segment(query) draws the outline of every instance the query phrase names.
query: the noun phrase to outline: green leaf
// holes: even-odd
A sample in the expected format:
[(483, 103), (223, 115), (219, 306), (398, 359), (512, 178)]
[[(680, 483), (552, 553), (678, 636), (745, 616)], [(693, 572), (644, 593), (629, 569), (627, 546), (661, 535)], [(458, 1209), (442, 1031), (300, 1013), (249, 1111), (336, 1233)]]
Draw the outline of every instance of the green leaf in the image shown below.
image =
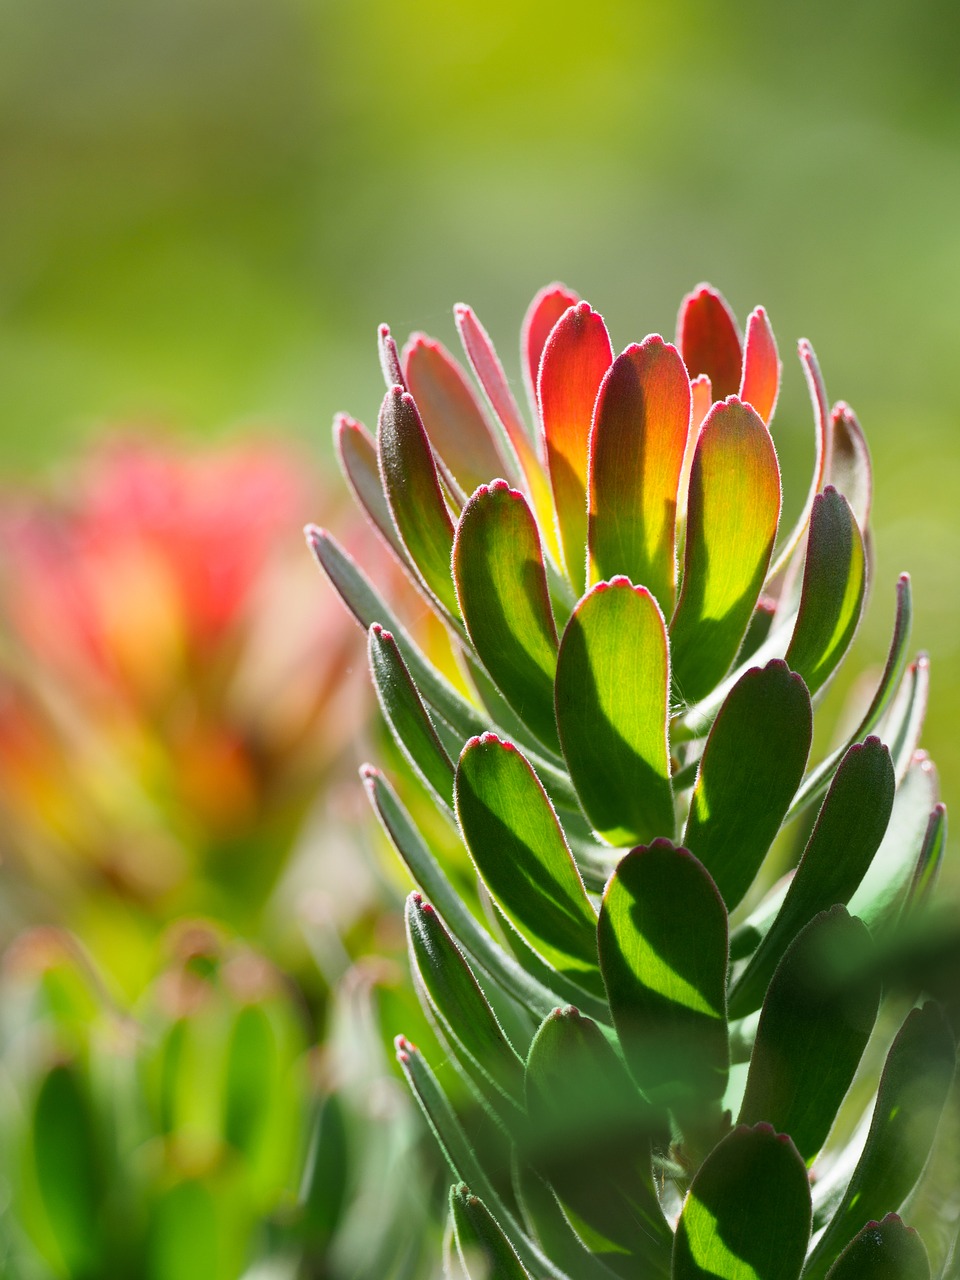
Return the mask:
[(604, 894), (598, 928), (600, 964), (614, 1021), (629, 1069), (644, 1094), (654, 1103), (684, 1110), (701, 1102), (720, 1099), (725, 1091), (729, 1059), (726, 1022), (727, 914), (718, 890), (706, 870), (691, 853), (660, 839), (647, 848), (635, 849), (621, 860)]
[(910, 664), (878, 731), (883, 739), (890, 747), (896, 770), (898, 785), (902, 781), (913, 762), (918, 745), (926, 713), (929, 694), (930, 668), (929, 659), (925, 653), (920, 653), (914, 663)]
[(223, 1254), (224, 1234), (223, 1213), (208, 1185), (198, 1178), (188, 1177), (163, 1190), (151, 1206), (152, 1212), (147, 1272), (151, 1280), (206, 1280), (227, 1274)]
[(501, 479), (480, 487), (465, 505), (457, 527), (453, 552), (453, 568), (460, 606), (469, 636), (480, 658), (509, 704), (541, 741), (556, 751), (559, 747), (555, 720), (553, 691), (558, 644), (537, 525), (523, 495)]
[(764, 667), (750, 669), (731, 690), (716, 717), (705, 747), (692, 799), (683, 841), (710, 872), (730, 911), (745, 896), (778, 832), (803, 775), (812, 739), (812, 707), (805, 684), (780, 660), (773, 660)]
[(824, 793), (841, 760), (852, 745), (863, 740), (876, 728), (890, 707), (903, 675), (912, 621), (912, 600), (909, 575), (901, 573), (896, 586), (896, 608), (893, 634), (883, 672), (869, 707), (857, 728), (844, 745), (838, 748), (810, 772), (800, 788), (790, 810), (791, 817)]
[(861, 427), (854, 413), (845, 402), (837, 402), (831, 413), (831, 445), (828, 474), (828, 480), (847, 500), (861, 530), (867, 530), (872, 500), (872, 468), (868, 447)]
[(845, 497), (829, 486), (813, 500), (800, 605), (796, 624), (786, 655), (787, 663), (802, 676), (813, 695), (824, 685), (841, 661), (852, 640), (860, 619), (865, 594), (866, 566), (862, 536)]
[(531, 1045), (526, 1068), (526, 1095), (530, 1126), (528, 1157), (553, 1186), (572, 1221), (591, 1250), (619, 1270), (617, 1255), (627, 1253), (646, 1276), (668, 1276), (671, 1235), (658, 1201), (651, 1170), (651, 1134), (656, 1126), (650, 1109), (596, 1023), (570, 1007), (554, 1010), (540, 1027)]
[(850, 911), (861, 918), (874, 931), (892, 919), (912, 880), (921, 856), (930, 816), (939, 799), (939, 790), (936, 770), (924, 753), (916, 759), (897, 790), (886, 833), (867, 872), (850, 901)]
[(672, 1280), (798, 1280), (811, 1228), (810, 1193), (805, 1165), (788, 1137), (776, 1133), (768, 1124), (738, 1127), (722, 1140), (707, 1158), (693, 1180), (678, 1222), (674, 1248)]
[(689, 379), (678, 350), (655, 334), (627, 348), (607, 370), (598, 394), (590, 440), (589, 479), (589, 580), (593, 582), (622, 574), (650, 590), (666, 616), (673, 611), (676, 585), (675, 535), (678, 487), (690, 420), (691, 398)]
[(932, 1002), (908, 1014), (887, 1055), (865, 1147), (838, 1208), (812, 1252), (803, 1280), (823, 1280), (835, 1255), (861, 1228), (865, 1220), (899, 1210), (915, 1185), (926, 1163), (956, 1068), (956, 1048), (952, 1032), (940, 1008)]
[(379, 623), (394, 636), (411, 676), (421, 695), (465, 739), (484, 730), (488, 725), (479, 713), (431, 664), (398, 621), (394, 613), (349, 555), (328, 532), (313, 525), (307, 525), (305, 532), (307, 543), (323, 570), (349, 610), (366, 632), (375, 623)]
[(633, 586), (627, 578), (621, 577), (595, 585), (579, 602), (566, 627), (560, 645), (556, 678), (556, 719), (565, 758), (584, 809), (595, 829), (612, 844), (625, 845), (674, 833), (675, 822), (667, 739), (668, 650), (664, 620), (655, 600), (645, 588)]
[(312, 1127), (298, 1200), (302, 1214), (298, 1228), (312, 1251), (324, 1249), (339, 1224), (347, 1203), (353, 1160), (343, 1103), (337, 1093), (330, 1093), (320, 1104)]
[(466, 844), (480, 875), (508, 919), (543, 959), (600, 996), (603, 990), (597, 969), (596, 916), (552, 805), (530, 765), (514, 745), (489, 732), (468, 742), (458, 762), (454, 787), (456, 812)]
[(529, 975), (474, 919), (382, 774), (370, 764), (361, 768), (361, 776), (371, 802), (384, 828), (416, 883), (436, 905), (459, 941), (478, 964), (539, 1019), (559, 1002), (557, 995)]
[(402, 564), (410, 567), (410, 559), (395, 527), (383, 489), (378, 467), (376, 443), (361, 423), (343, 414), (338, 414), (334, 422), (334, 438), (342, 472), (360, 508), (392, 549)]
[(515, 1161), (514, 1174), (514, 1189), (525, 1220), (530, 1226), (545, 1253), (553, 1259), (570, 1280), (612, 1280), (616, 1273), (587, 1249), (580, 1237), (575, 1233), (554, 1192), (535, 1170), (522, 1161)]
[(454, 527), (441, 487), (430, 443), (412, 396), (396, 386), (386, 393), (380, 412), (377, 440), (380, 474), (393, 519), (402, 541), (426, 588), (453, 618), (458, 617), (458, 606), (451, 574), (451, 561)]
[(405, 756), (431, 790), (448, 809), (452, 807), (454, 766), (441, 741), (404, 662), (393, 634), (375, 622), (369, 632), (368, 655), (378, 700), (386, 721)]
[(42, 1081), (34, 1103), (32, 1119), (32, 1146), (38, 1189), (48, 1223), (70, 1276), (82, 1280), (94, 1280), (101, 1275), (102, 1249), (100, 1216), (105, 1188), (95, 1119), (87, 1089), (75, 1064), (59, 1063), (48, 1071)]
[(276, 1036), (267, 1013), (259, 1005), (247, 1004), (239, 1010), (231, 1032), (225, 1064), (223, 1134), (225, 1140), (250, 1160), (254, 1159), (262, 1139), (269, 1136), (266, 1128), (271, 1117), (269, 1102), (277, 1073), (278, 1046)]
[(515, 1251), (482, 1201), (471, 1193), (466, 1185), (462, 1183), (450, 1189), (450, 1202), (458, 1251), (469, 1280), (529, 1280), (529, 1273), (522, 1265)]
[(912, 880), (906, 896), (900, 918), (901, 922), (926, 903), (936, 883), (945, 850), (947, 834), (947, 823), (946, 806), (939, 801), (931, 812)]
[(764, 1000), (738, 1123), (768, 1122), (789, 1135), (808, 1164), (821, 1149), (855, 1073), (878, 1013), (882, 985), (865, 963), (872, 950), (870, 936), (862, 922), (849, 916), (842, 906), (816, 916), (794, 939), (781, 960)]
[(754, 611), (768, 566), (780, 512), (780, 477), (776, 455), (768, 430), (753, 408), (733, 396), (711, 408), (701, 428), (691, 469), (683, 579), (678, 605), (670, 626), (674, 686), (679, 697), (688, 704), (700, 700), (722, 679), (736, 656)]
[(927, 1252), (916, 1231), (906, 1226), (896, 1214), (890, 1213), (881, 1222), (869, 1221), (850, 1243), (827, 1274), (826, 1280), (930, 1280), (931, 1273)]
[(754, 956), (730, 994), (730, 1017), (739, 1019), (759, 1008), (774, 971), (791, 940), (816, 914), (836, 904), (846, 904), (860, 884), (880, 846), (890, 820), (895, 796), (895, 776), (888, 749), (875, 737), (868, 737), (864, 743), (850, 747), (837, 771), (781, 907)]
[(585, 302), (579, 302), (564, 312), (546, 339), (539, 367), (537, 392), (545, 449), (566, 572), (578, 596), (584, 591), (586, 567), (588, 446), (594, 408), (601, 381), (614, 357), (603, 318)]
[(432, 1005), (449, 1038), (456, 1042), (485, 1077), (511, 1101), (523, 1103), (523, 1063), (507, 1039), (474, 974), (433, 908), (415, 891), (407, 899), (405, 914), (407, 933), (413, 964)]

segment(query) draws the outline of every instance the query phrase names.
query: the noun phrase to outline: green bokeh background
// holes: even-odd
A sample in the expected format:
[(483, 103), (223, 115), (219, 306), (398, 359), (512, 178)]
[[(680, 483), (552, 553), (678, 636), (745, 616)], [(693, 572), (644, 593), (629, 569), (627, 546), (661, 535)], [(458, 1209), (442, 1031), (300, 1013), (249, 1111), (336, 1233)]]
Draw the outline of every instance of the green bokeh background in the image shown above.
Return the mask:
[(452, 339), (451, 303), (472, 302), (516, 373), (518, 320), (536, 287), (560, 276), (605, 313), (618, 348), (652, 330), (672, 331), (679, 296), (703, 277), (722, 288), (742, 319), (757, 301), (769, 307), (788, 374), (776, 432), (788, 479), (788, 515), (800, 507), (811, 452), (809, 411), (792, 345), (802, 334), (815, 342), (832, 397), (850, 400), (866, 427), (876, 462), (877, 584), (860, 655), (880, 660), (887, 641), (896, 572), (912, 569), (918, 605), (914, 640), (933, 656), (933, 703), (926, 736), (951, 800), (960, 780), (960, 560), (957, 315), (960, 268), (960, 9), (945, 0), (810, 0), (806, 2), (493, 0), (471, 5), (427, 0), (0, 0), (0, 468), (8, 480), (62, 461), (105, 424), (158, 423), (201, 435), (257, 426), (304, 436), (329, 457), (329, 416), (342, 407), (372, 421), (381, 390), (372, 339), (379, 321)]

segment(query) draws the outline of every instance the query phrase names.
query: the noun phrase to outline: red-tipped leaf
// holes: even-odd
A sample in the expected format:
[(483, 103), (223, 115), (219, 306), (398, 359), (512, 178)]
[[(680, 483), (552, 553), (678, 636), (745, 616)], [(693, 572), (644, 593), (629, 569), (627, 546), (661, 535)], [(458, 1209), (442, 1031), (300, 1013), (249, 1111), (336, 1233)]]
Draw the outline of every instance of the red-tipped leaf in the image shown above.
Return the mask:
[(740, 399), (751, 405), (768, 425), (773, 416), (778, 396), (781, 372), (781, 367), (774, 335), (764, 308), (758, 306), (748, 318), (744, 348), (742, 377), (739, 390)]
[(579, 295), (559, 282), (544, 287), (536, 294), (527, 311), (521, 328), (521, 360), (531, 406), (537, 413), (537, 389), (540, 364), (544, 347), (553, 328), (567, 309), (579, 302)]
[(740, 336), (732, 311), (720, 293), (707, 284), (701, 284), (683, 299), (678, 318), (678, 345), (691, 379), (705, 373), (710, 380), (715, 400), (720, 400), (737, 393), (741, 382), (742, 354)]

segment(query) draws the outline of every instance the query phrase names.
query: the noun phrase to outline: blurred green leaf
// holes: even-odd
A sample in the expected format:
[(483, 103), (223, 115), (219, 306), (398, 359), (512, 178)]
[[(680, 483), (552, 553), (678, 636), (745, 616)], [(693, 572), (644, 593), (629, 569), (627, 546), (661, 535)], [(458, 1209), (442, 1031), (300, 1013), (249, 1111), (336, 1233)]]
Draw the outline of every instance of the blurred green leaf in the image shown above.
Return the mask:
[(606, 372), (598, 394), (590, 440), (589, 479), (589, 579), (591, 583), (621, 574), (649, 589), (666, 617), (673, 611), (676, 585), (675, 537), (678, 489), (691, 412), (690, 384), (685, 367), (676, 348), (655, 334), (621, 353)]
[(823, 1280), (839, 1250), (859, 1231), (865, 1221), (899, 1210), (924, 1168), (956, 1067), (956, 1047), (952, 1033), (939, 1007), (932, 1002), (908, 1014), (887, 1055), (864, 1149), (839, 1205), (811, 1254), (803, 1280)]
[(811, 514), (799, 614), (786, 655), (786, 662), (805, 679), (811, 694), (815, 694), (829, 679), (847, 651), (859, 624), (866, 588), (866, 565), (862, 536), (846, 499), (829, 485), (814, 501)]
[(736, 684), (724, 702), (711, 729), (702, 758), (684, 834), (684, 842), (710, 872), (730, 911), (737, 906), (751, 885), (783, 821), (803, 774), (812, 741), (813, 720), (810, 698), (803, 681), (778, 659), (761, 668), (750, 669)]
[(718, 890), (706, 870), (692, 854), (665, 841), (656, 841), (648, 848), (635, 849), (621, 860), (604, 894), (598, 932), (601, 968), (617, 1032), (630, 1071), (647, 1099), (683, 1112), (723, 1097), (729, 1062), (726, 1020), (727, 914)]
[(883, 840), (894, 804), (895, 780), (889, 752), (877, 737), (868, 737), (863, 744), (854, 744), (845, 754), (824, 802), (779, 911), (755, 954), (732, 988), (730, 995), (730, 1017), (739, 1019), (759, 1008), (775, 969), (791, 940), (817, 913), (837, 904), (846, 904), (862, 880)]
[(654, 1277), (668, 1275), (671, 1235), (658, 1201), (651, 1170), (651, 1137), (659, 1126), (651, 1110), (596, 1023), (569, 1007), (555, 1010), (544, 1020), (531, 1045), (525, 1076), (527, 1106), (530, 1122), (528, 1158), (554, 1187), (572, 1222), (589, 1248), (617, 1272), (625, 1265)]
[(873, 949), (867, 927), (839, 906), (814, 918), (795, 938), (784, 954), (765, 995), (739, 1118), (741, 1124), (769, 1123), (789, 1135), (804, 1161), (811, 1162), (823, 1145), (857, 1068), (875, 1022), (881, 995), (880, 978), (865, 970)]
[(301, 1210), (299, 1231), (310, 1252), (323, 1252), (340, 1222), (347, 1202), (350, 1176), (355, 1156), (351, 1149), (343, 1101), (336, 1092), (331, 1092), (320, 1102), (313, 1120), (298, 1199)]
[(676, 694), (686, 703), (696, 702), (710, 692), (731, 666), (746, 632), (767, 571), (780, 512), (780, 477), (776, 454), (766, 426), (753, 409), (733, 397), (712, 407), (701, 428), (691, 469), (682, 588), (670, 627), (672, 675)]
[(768, 1124), (738, 1127), (719, 1143), (694, 1177), (678, 1222), (674, 1248), (672, 1280), (797, 1280), (801, 1271), (811, 1226), (810, 1193), (805, 1165), (788, 1137), (776, 1133)]
[(915, 1231), (903, 1224), (899, 1217), (891, 1212), (879, 1222), (869, 1221), (844, 1250), (827, 1274), (826, 1280), (931, 1280), (930, 1264), (924, 1245)]
[(558, 644), (537, 525), (523, 495), (502, 481), (480, 487), (464, 506), (456, 531), (453, 554), (453, 569), (463, 618), (477, 654), (510, 705), (542, 742), (556, 752), (559, 748), (554, 710), (554, 683)]
[(561, 639), (556, 678), (556, 713), (561, 742), (570, 773), (586, 813), (596, 830), (613, 845), (624, 845), (674, 833), (675, 823), (667, 740), (668, 649), (663, 616), (651, 594), (620, 576), (610, 582), (595, 585), (578, 604)]
[(514, 926), (545, 960), (595, 994), (602, 995), (596, 948), (596, 916), (550, 801), (530, 766), (516, 747), (489, 733), (468, 742), (458, 762), (455, 783), (456, 813), (471, 857), (494, 898)]

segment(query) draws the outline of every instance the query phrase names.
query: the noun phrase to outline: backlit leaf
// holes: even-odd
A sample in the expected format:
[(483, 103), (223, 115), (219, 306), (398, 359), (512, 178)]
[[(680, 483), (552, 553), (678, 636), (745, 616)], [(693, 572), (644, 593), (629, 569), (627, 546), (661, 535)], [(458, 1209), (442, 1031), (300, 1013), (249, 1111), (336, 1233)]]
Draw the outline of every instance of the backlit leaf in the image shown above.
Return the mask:
[(728, 958), (727, 914), (715, 884), (699, 861), (687, 850), (658, 839), (650, 847), (639, 847), (622, 858), (604, 894), (598, 929), (600, 963), (613, 1018), (628, 1066), (642, 1091), (653, 1102), (684, 1111), (701, 1102), (719, 1099), (725, 1091), (728, 1066), (726, 1011), (726, 974)]
[(806, 1169), (789, 1137), (775, 1132), (769, 1125), (761, 1124), (753, 1128), (737, 1127), (715, 1147), (694, 1178), (680, 1214), (674, 1246), (673, 1280), (797, 1280), (800, 1274), (811, 1227), (811, 1204)]
[(525, 1270), (515, 1252), (496, 1221), (479, 1198), (473, 1195), (464, 1183), (451, 1188), (450, 1201), (458, 1249), (468, 1280), (529, 1280), (529, 1272)]
[(744, 1123), (766, 1122), (789, 1134), (801, 1156), (809, 1163), (821, 1149), (855, 1073), (876, 1018), (881, 991), (879, 978), (867, 971), (866, 961), (872, 944), (865, 926), (839, 906), (814, 918), (789, 945), (775, 973), (764, 1000), (738, 1122)]
[(598, 393), (590, 442), (589, 479), (589, 549), (591, 582), (621, 574), (647, 587), (667, 616), (673, 610), (676, 581), (675, 532), (678, 490), (691, 412), (691, 393), (686, 371), (676, 348), (654, 335), (626, 349), (606, 371)]
[(537, 387), (540, 419), (565, 568), (576, 594), (584, 592), (586, 572), (588, 445), (596, 397), (602, 380), (614, 357), (604, 321), (585, 301), (568, 308), (551, 332), (542, 353)]
[(376, 444), (362, 424), (341, 413), (334, 420), (334, 439), (342, 471), (360, 508), (404, 565), (409, 565), (409, 557), (394, 524), (382, 485), (378, 467)]
[(829, 485), (813, 502), (808, 539), (799, 614), (786, 655), (787, 663), (802, 676), (813, 695), (823, 686), (839, 664), (851, 643), (860, 619), (866, 587), (866, 564), (861, 534), (846, 499)]
[(775, 339), (764, 308), (758, 306), (748, 318), (744, 348), (742, 377), (739, 388), (739, 398), (752, 406), (763, 420), (769, 424), (773, 416), (778, 396), (781, 368)]
[(740, 336), (731, 310), (720, 293), (707, 284), (702, 284), (683, 298), (678, 318), (678, 345), (691, 379), (703, 374), (710, 378), (715, 401), (737, 393), (741, 380), (742, 357)]
[(847, 500), (861, 530), (865, 530), (868, 524), (872, 498), (872, 467), (866, 440), (855, 414), (845, 402), (837, 402), (831, 413), (832, 435), (828, 480)]
[(741, 1018), (759, 1007), (774, 971), (791, 940), (818, 912), (849, 901), (872, 862), (887, 829), (894, 803), (895, 777), (888, 749), (875, 736), (848, 749), (831, 785), (781, 907), (752, 960), (730, 994), (730, 1017)]
[(453, 566), (461, 612), (477, 654), (516, 713), (549, 748), (558, 749), (553, 690), (558, 645), (537, 526), (523, 495), (500, 480), (477, 489), (464, 508), (455, 533)]
[(533, 770), (516, 747), (489, 732), (468, 742), (458, 762), (455, 783), (456, 812), (468, 850), (489, 890), (509, 920), (542, 958), (592, 991), (603, 994), (597, 967), (595, 914), (553, 808)]
[(823, 1280), (838, 1251), (859, 1231), (865, 1221), (899, 1210), (919, 1178), (927, 1159), (955, 1071), (957, 1050), (949, 1025), (938, 1005), (932, 1003), (911, 1010), (894, 1040), (885, 1063), (866, 1144), (840, 1204), (810, 1256), (803, 1280)]
[(691, 470), (683, 582), (677, 609), (670, 626), (674, 685), (684, 702), (697, 702), (717, 684), (732, 664), (754, 611), (768, 566), (780, 512), (780, 479), (776, 454), (766, 426), (753, 409), (733, 397), (713, 407), (702, 426)]
[(521, 359), (531, 407), (536, 415), (538, 411), (537, 389), (540, 364), (544, 348), (551, 332), (564, 313), (579, 301), (579, 295), (560, 283), (553, 283), (540, 290), (533, 299), (526, 313), (521, 330)]
[(764, 667), (750, 669), (730, 691), (717, 716), (705, 747), (685, 829), (684, 842), (710, 872), (730, 911), (739, 903), (751, 885), (783, 821), (805, 768), (812, 737), (812, 707), (804, 682), (781, 661), (773, 660)]
[(413, 398), (396, 387), (388, 391), (381, 408), (377, 438), (380, 473), (392, 515), (401, 538), (425, 585), (453, 617), (457, 616), (457, 602), (451, 575), (451, 562), (454, 528), (442, 491), (430, 444)]
[(414, 334), (403, 350), (403, 363), (406, 386), (414, 399), (427, 435), (434, 448), (465, 492), (472, 492), (477, 486), (505, 473), (506, 463), (476, 396), (461, 367), (439, 342), (423, 334)]
[(668, 652), (664, 620), (652, 595), (619, 577), (593, 587), (575, 608), (561, 639), (555, 684), (557, 727), (569, 771), (586, 813), (595, 829), (613, 845), (627, 845), (674, 833), (675, 822), (667, 741)]

